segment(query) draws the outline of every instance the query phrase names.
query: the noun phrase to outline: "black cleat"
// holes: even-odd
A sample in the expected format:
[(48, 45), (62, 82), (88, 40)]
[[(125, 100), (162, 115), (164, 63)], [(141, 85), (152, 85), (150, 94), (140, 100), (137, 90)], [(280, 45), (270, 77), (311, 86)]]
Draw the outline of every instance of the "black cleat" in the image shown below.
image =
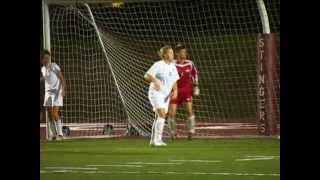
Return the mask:
[(64, 137), (60, 135), (55, 139), (58, 141), (60, 141), (64, 139)]
[(191, 140), (192, 138), (192, 133), (189, 132), (188, 135), (188, 140)]
[(177, 134), (172, 134), (170, 135), (171, 137), (172, 142), (173, 141), (177, 138)]

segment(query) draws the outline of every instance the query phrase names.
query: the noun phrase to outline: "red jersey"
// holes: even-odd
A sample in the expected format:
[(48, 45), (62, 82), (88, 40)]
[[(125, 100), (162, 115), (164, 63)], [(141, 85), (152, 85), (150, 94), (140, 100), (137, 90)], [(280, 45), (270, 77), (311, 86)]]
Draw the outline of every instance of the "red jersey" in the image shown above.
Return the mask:
[(181, 64), (177, 62), (176, 63), (176, 67), (178, 71), (180, 79), (177, 82), (178, 89), (178, 93), (181, 92), (192, 92), (193, 87), (193, 83), (196, 82), (197, 84), (198, 80), (198, 72), (195, 66), (191, 60), (186, 60)]

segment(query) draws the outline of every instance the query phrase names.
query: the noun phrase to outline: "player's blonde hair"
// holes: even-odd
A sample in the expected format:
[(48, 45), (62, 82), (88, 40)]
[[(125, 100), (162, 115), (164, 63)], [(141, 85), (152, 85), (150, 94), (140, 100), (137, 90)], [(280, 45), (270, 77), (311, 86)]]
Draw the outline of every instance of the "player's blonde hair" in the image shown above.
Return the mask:
[(51, 56), (51, 54), (49, 50), (46, 49), (42, 50), (42, 51), (40, 55), (40, 59), (42, 60), (45, 55), (47, 55)]
[(173, 48), (169, 45), (166, 45), (164, 46), (160, 49), (158, 53), (161, 58), (164, 58), (164, 56), (168, 51), (169, 50)]

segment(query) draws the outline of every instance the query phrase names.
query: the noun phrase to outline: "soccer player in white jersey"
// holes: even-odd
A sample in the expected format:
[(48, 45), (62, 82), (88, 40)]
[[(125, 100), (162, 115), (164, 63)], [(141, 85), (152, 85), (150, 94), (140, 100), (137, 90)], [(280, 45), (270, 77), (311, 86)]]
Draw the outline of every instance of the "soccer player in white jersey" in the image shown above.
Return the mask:
[(63, 107), (63, 97), (65, 94), (65, 81), (60, 69), (60, 68), (56, 63), (50, 62), (51, 55), (48, 50), (44, 50), (41, 55), (42, 66), (41, 71), (43, 76), (40, 80), (45, 80), (45, 89), (44, 106), (48, 112), (48, 119), (49, 121), (47, 125), (49, 132), (49, 137), (53, 140), (58, 139), (56, 140), (60, 140), (63, 138), (62, 125), (61, 120), (59, 114), (59, 107)]
[(151, 67), (146, 73), (144, 77), (146, 81), (150, 82), (149, 90), (148, 94), (149, 100), (157, 116), (156, 120), (153, 123), (151, 136), (150, 145), (161, 146), (166, 146), (162, 139), (163, 127), (164, 129), (166, 115), (168, 111), (169, 101), (170, 103), (170, 98), (177, 98), (177, 86), (176, 82), (179, 78), (178, 72), (174, 63), (173, 64), (173, 59), (174, 55), (171, 46), (165, 46), (160, 49), (159, 55), (162, 59), (154, 63)]

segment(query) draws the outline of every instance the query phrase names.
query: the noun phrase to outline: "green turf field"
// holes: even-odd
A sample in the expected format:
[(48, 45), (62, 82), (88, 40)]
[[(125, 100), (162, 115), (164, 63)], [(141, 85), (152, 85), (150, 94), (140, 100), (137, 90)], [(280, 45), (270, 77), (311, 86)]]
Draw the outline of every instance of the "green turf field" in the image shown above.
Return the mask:
[(177, 180), (181, 179), (186, 180), (192, 179), (201, 180), (211, 179), (224, 180), (271, 180), (280, 179), (280, 143), (278, 139), (205, 139), (188, 141), (183, 139), (168, 143), (168, 147), (149, 147), (147, 139), (101, 139), (97, 140), (66, 140), (62, 142), (51, 142), (41, 143), (40, 152), (40, 172), (41, 180), (97, 180), (152, 180), (156, 179), (173, 180)]

